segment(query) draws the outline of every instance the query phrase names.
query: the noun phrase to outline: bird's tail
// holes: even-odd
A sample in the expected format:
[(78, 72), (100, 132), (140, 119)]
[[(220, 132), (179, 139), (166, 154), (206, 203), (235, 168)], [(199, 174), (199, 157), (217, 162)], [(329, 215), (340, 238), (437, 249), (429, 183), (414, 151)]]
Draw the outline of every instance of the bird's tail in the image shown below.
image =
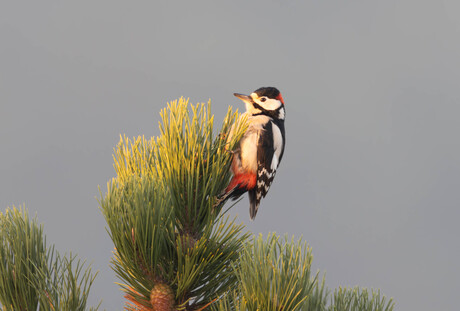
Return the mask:
[(253, 220), (255, 219), (259, 206), (260, 201), (256, 199), (256, 190), (254, 189), (250, 190), (249, 189), (248, 193), (250, 204), (250, 210), (249, 208), (250, 215), (250, 219)]

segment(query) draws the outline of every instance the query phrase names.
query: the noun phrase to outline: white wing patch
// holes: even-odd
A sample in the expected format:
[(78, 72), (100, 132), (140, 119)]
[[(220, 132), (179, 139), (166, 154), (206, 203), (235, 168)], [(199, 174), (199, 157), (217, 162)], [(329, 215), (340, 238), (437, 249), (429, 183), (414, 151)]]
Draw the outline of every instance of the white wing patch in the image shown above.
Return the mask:
[(282, 147), (283, 140), (282, 136), (281, 131), (277, 125), (273, 123), (272, 124), (272, 128), (274, 144), (274, 153), (271, 165), (271, 170), (276, 170), (279, 164), (279, 158), (281, 154), (283, 145)]
[(271, 168), (272, 171), (275, 171), (277, 169), (279, 161), (278, 162), (278, 158), (275, 152), (273, 155), (273, 156), (270, 168)]

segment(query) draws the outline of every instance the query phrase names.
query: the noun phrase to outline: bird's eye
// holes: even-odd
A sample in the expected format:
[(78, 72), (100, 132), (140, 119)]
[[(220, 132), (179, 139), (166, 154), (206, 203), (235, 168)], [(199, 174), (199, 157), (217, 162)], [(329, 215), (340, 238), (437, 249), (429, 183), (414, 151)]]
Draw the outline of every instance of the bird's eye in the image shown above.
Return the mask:
[(268, 99), (266, 97), (262, 97), (260, 100), (262, 102), (264, 102)]

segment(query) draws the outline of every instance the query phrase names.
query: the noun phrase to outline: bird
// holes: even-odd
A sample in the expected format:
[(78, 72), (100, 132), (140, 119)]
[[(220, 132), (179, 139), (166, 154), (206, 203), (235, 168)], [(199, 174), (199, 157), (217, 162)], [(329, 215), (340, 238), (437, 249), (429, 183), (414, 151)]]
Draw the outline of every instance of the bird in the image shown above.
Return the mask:
[(249, 203), (250, 203), (249, 210), (250, 219), (254, 220), (258, 211), (261, 199), (265, 197), (272, 183), (279, 165), (283, 157), (285, 146), (285, 105), (284, 100), (279, 90), (274, 87), (260, 87), (249, 95), (234, 93), (234, 95), (245, 103), (246, 111), (239, 118), (247, 118), (248, 127), (234, 150), (232, 150), (233, 156), (231, 166), (232, 178), (225, 190), (219, 197), (220, 202), (229, 199), (235, 200), (248, 191)]

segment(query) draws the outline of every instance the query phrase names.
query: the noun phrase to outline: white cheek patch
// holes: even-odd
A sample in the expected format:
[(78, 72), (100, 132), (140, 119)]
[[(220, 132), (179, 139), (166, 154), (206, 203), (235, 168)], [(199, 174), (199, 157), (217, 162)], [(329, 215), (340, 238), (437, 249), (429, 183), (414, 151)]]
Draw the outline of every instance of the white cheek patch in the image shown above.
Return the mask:
[(264, 102), (260, 102), (259, 104), (264, 108), (267, 110), (275, 110), (279, 108), (282, 105), (280, 101), (275, 99), (268, 99)]
[(267, 110), (275, 110), (279, 108), (282, 104), (279, 100), (275, 99), (266, 98), (266, 99), (263, 103), (260, 99), (256, 93), (251, 93), (251, 95), (250, 95), (253, 100), (262, 107)]

